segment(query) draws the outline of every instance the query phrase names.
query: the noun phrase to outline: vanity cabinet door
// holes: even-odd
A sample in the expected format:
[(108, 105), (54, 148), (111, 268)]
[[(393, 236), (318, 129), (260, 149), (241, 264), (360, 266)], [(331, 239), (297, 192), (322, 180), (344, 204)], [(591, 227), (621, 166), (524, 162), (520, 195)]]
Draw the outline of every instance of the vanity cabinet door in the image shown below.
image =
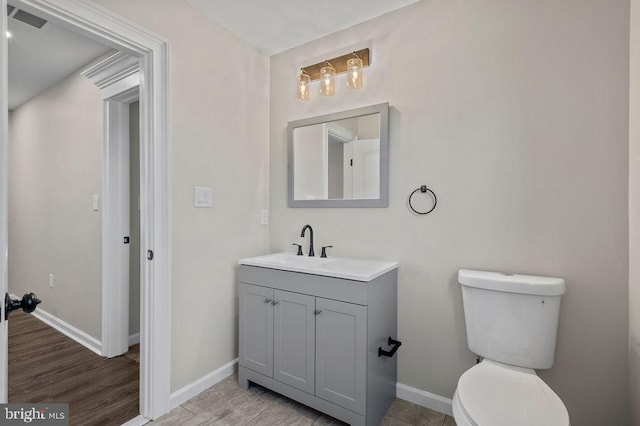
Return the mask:
[(367, 314), (364, 306), (327, 299), (316, 298), (316, 308), (319, 312), (316, 317), (316, 396), (361, 414), (365, 414), (366, 380), (366, 338), (367, 334), (366, 325)]
[(286, 291), (274, 290), (274, 379), (309, 393), (313, 395), (314, 389), (315, 361), (315, 297)]
[(270, 377), (273, 373), (273, 306), (274, 290), (270, 288), (240, 283), (239, 292), (239, 360), (240, 365)]

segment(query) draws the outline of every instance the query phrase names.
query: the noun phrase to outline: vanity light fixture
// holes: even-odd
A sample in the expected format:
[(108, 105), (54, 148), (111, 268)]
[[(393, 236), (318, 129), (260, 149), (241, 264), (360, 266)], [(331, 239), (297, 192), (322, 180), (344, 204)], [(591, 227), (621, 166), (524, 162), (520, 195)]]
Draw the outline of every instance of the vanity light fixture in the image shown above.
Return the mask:
[(369, 48), (365, 48), (312, 65), (301, 68), (301, 71), (297, 78), (297, 99), (303, 101), (309, 100), (310, 94), (309, 88), (312, 81), (320, 80), (320, 93), (325, 96), (334, 96), (336, 91), (335, 82), (335, 76), (346, 73), (347, 83), (347, 87), (354, 89), (359, 89), (363, 87), (363, 68), (370, 66), (370, 52)]
[(335, 79), (336, 71), (329, 61), (326, 61), (326, 66), (322, 67), (320, 73), (321, 74), (320, 81), (320, 93), (325, 96), (335, 96)]

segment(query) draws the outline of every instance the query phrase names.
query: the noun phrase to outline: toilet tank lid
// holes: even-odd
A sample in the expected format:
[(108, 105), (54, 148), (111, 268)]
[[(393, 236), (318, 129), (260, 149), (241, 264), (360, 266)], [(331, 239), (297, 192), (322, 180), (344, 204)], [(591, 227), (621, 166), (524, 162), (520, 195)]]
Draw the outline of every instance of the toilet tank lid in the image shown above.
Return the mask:
[(565, 280), (561, 278), (546, 277), (483, 271), (463, 269), (459, 269), (458, 278), (459, 283), (465, 286), (490, 290), (532, 295), (549, 296), (555, 296), (564, 295), (566, 286)]

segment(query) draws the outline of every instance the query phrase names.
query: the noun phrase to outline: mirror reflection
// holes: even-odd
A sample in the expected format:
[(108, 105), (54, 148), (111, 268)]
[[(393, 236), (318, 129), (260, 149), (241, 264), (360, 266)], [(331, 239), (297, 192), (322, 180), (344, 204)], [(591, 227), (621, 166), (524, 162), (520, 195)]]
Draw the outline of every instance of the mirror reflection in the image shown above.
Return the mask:
[(341, 200), (378, 199), (380, 195), (380, 113), (366, 115), (293, 128), (294, 196), (294, 200)]

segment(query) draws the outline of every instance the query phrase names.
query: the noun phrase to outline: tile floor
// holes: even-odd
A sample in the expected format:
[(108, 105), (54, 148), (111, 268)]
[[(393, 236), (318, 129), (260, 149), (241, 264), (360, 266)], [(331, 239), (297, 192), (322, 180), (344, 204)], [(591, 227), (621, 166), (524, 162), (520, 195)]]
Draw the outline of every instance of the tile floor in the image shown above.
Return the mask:
[[(240, 425), (255, 426), (290, 425), (294, 426), (315, 425), (344, 425), (344, 423), (316, 411), (262, 387), (252, 384), (248, 391), (237, 386), (237, 376), (233, 375), (188, 401), (149, 425)], [(382, 425), (389, 426), (456, 426), (453, 418), (403, 400), (396, 399), (383, 420)]]

